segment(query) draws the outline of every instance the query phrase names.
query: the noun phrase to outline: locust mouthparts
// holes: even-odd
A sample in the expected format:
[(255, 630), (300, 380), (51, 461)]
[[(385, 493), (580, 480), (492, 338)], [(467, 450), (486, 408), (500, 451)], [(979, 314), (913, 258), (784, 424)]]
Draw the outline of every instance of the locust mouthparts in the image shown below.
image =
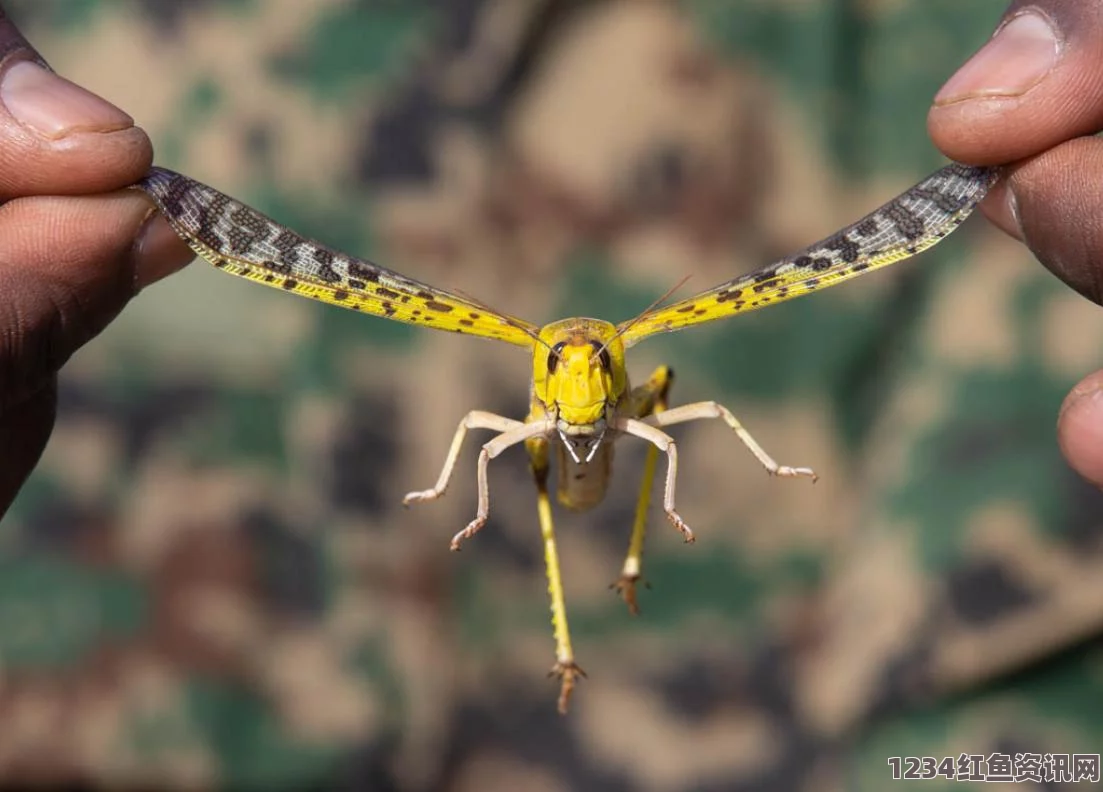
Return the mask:
[(606, 429), (606, 423), (604, 419), (592, 424), (570, 424), (562, 420), (558, 421), (557, 427), (562, 441), (576, 464), (588, 464), (594, 457), (604, 437)]

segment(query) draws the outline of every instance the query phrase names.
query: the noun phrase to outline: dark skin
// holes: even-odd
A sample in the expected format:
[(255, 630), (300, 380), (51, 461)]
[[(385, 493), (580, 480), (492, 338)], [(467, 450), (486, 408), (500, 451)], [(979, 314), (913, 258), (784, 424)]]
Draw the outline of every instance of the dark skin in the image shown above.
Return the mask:
[[(40, 457), (55, 421), (57, 371), (76, 350), (96, 336), (142, 288), (184, 267), (193, 257), (141, 194), (120, 190), (143, 175), (154, 157), (149, 139), (124, 113), (87, 95), (48, 86), (49, 77), (17, 64), (28, 61), (46, 65), (0, 9), (0, 259), (0, 516)], [(1010, 4), (1004, 23), (1033, 8), (1040, 15), (1023, 25), (1005, 27), (996, 40), (1015, 45), (1011, 58), (978, 67), (937, 99), (927, 122), (932, 140), (949, 158), (972, 164), (1007, 164), (1005, 178), (981, 208), (993, 223), (1028, 246), (1038, 259), (1069, 286), (1092, 301), (1103, 305), (1103, 176), (1103, 141), (1088, 137), (1103, 128), (1103, 0), (1040, 0)], [(1103, 486), (1103, 370), (1087, 376), (1067, 397), (1058, 417), (1057, 440), (1070, 465), (1090, 481)]]
[[(1087, 137), (1103, 129), (1103, 0), (1026, 0), (1014, 2), (1002, 19), (1006, 22), (1032, 9), (1047, 18), (1058, 39), (1059, 50), (1048, 73), (1031, 82), (1024, 92), (1009, 91), (997, 62), (983, 79), (980, 75), (957, 96), (939, 98), (929, 114), (928, 127), (932, 140), (948, 157), (973, 164), (1013, 164), (1005, 168), (1003, 181), (981, 208), (996, 225), (1028, 246), (1040, 262), (1070, 287), (1092, 301), (1103, 306), (1103, 154), (1103, 140)], [(1103, 487), (1103, 371), (1096, 371), (1076, 385), (1062, 404), (1057, 423), (1057, 442), (1070, 465), (1090, 482)], [(1046, 48), (1037, 40), (1018, 53), (1020, 64), (1028, 53), (1038, 58)], [(981, 89), (986, 85), (1002, 89), (995, 93)], [(1009, 72), (1024, 71), (1021, 65), (1008, 68)], [(1010, 30), (1010, 26), (995, 36), (997, 40)]]
[(76, 350), (100, 333), (139, 289), (184, 266), (193, 256), (159, 218), (147, 225), (151, 205), (140, 194), (117, 191), (140, 178), (152, 162), (152, 145), (126, 114), (70, 87), (26, 61), (46, 66), (0, 8), (0, 213), (0, 514), (4, 513), (39, 458), (54, 425), (58, 370)]

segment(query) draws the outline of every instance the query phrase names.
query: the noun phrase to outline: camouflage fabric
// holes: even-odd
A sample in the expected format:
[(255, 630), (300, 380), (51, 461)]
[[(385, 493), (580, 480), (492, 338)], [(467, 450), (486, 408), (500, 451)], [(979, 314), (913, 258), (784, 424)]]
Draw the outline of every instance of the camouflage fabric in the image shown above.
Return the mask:
[[(504, 345), (401, 327), (253, 287), (197, 264), (150, 290), (64, 369), (58, 427), (39, 467), (0, 526), (0, 782), (196, 788), (431, 790), (878, 790), (894, 787), (888, 757), (1098, 753), (1103, 743), (1103, 497), (1068, 470), (1055, 447), (1053, 420), (1064, 393), (1103, 353), (1103, 316), (978, 218), (924, 258), (818, 296), (641, 345), (629, 360), (637, 380), (662, 361), (677, 365), (673, 404), (714, 397), (729, 406), (776, 458), (816, 467), (819, 484), (770, 480), (723, 427), (706, 423), (681, 429), (680, 507), (699, 539), (688, 548), (654, 512), (638, 618), (608, 590), (626, 548), (643, 446), (624, 441), (608, 503), (590, 514), (556, 513), (576, 653), (587, 674), (566, 717), (556, 715), (552, 647), (532, 486), (519, 448), (491, 467), (492, 521), (458, 556), (447, 541), (474, 513), (474, 455), (470, 447), (447, 498), (413, 511), (400, 508), (402, 493), (432, 484), (458, 418), (475, 407), (522, 417), (527, 402), (527, 357)], [(943, 162), (925, 136), (925, 113), (937, 87), (990, 33), (1004, 2), (643, 2), (519, 0), (453, 2), (6, 0), (9, 13), (55, 68), (129, 111), (153, 138), (159, 161), (247, 201), (299, 231), (539, 323), (571, 314), (627, 319), (686, 273), (699, 289), (798, 249), (873, 208)]]

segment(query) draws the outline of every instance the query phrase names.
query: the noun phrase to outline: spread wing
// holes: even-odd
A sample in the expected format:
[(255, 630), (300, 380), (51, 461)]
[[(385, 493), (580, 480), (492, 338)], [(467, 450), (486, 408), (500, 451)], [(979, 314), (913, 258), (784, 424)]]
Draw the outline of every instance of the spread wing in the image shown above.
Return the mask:
[(224, 272), (325, 303), (405, 323), (494, 339), (525, 347), (531, 347), (540, 330), (530, 323), (496, 312), (471, 299), (417, 281), (367, 261), (350, 256), (303, 237), (211, 187), (169, 170), (155, 167), (135, 187), (150, 195), (173, 228), (197, 254)]
[(648, 337), (754, 310), (837, 284), (913, 256), (938, 243), (966, 219), (996, 181), (997, 170), (954, 164), (944, 167), (862, 219), (797, 254), (683, 300), (651, 310), (618, 326), (627, 347)]

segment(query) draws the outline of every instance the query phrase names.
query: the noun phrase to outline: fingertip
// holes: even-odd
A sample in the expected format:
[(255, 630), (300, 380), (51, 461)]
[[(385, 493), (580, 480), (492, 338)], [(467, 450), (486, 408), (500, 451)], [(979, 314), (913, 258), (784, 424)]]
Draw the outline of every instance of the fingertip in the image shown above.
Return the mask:
[(1103, 250), (1103, 196), (1097, 188), (1103, 176), (1103, 139), (1088, 137), (1074, 139), (1056, 146), (1039, 155), (1003, 169), (1004, 189), (1012, 202), (1009, 209), (996, 212), (998, 224), (1008, 221), (1006, 215), (1013, 210), (1023, 240), (1041, 263), (1069, 287), (1094, 302), (1103, 305), (1103, 268), (1098, 251)]
[(1053, 21), (1038, 8), (1031, 7), (1006, 19), (987, 43), (952, 75), (935, 97), (935, 107), (947, 106), (971, 100), (989, 98), (1009, 98), (1022, 96), (1040, 83), (1053, 70), (1062, 52), (1064, 41)]
[(1068, 139), (1094, 133), (1103, 121), (1103, 71), (1099, 67), (1102, 52), (1098, 31), (1103, 23), (1103, 4), (1096, 2), (1024, 2), (1015, 2), (992, 38), (949, 79), (938, 93), (928, 115), (928, 131), (935, 144), (951, 159), (978, 165), (1001, 164), (1032, 157)]
[(76, 195), (109, 192), (125, 186), (140, 177), (151, 165), (153, 154), (149, 138), (128, 114), (95, 94), (49, 70), (20, 50), (0, 63), (0, 200), (30, 195)]
[(940, 106), (932, 104), (927, 117), (927, 132), (935, 146), (947, 157), (952, 160), (978, 166), (1002, 165), (1017, 158), (1016, 149), (1018, 141), (1006, 141), (1001, 131), (994, 134), (987, 121), (1006, 110), (1007, 100), (998, 98), (980, 98), (969, 101)]
[(1084, 478), (1095, 485), (1103, 487), (1103, 371), (1099, 371), (1086, 378), (1073, 388), (1062, 404), (1058, 419), (1058, 444), (1069, 465)]
[(78, 347), (102, 329), (134, 295), (144, 287), (182, 268), (195, 256), (162, 229), (148, 197), (136, 190), (127, 189), (101, 195), (33, 197), (14, 200), (0, 206), (0, 220), (6, 232), (0, 236), (0, 260), (11, 264), (0, 268), (8, 294), (23, 294), (28, 305), (22, 309), (30, 321), (62, 309), (81, 313), (81, 319), (64, 324), (69, 335), (56, 345), (59, 350)]

